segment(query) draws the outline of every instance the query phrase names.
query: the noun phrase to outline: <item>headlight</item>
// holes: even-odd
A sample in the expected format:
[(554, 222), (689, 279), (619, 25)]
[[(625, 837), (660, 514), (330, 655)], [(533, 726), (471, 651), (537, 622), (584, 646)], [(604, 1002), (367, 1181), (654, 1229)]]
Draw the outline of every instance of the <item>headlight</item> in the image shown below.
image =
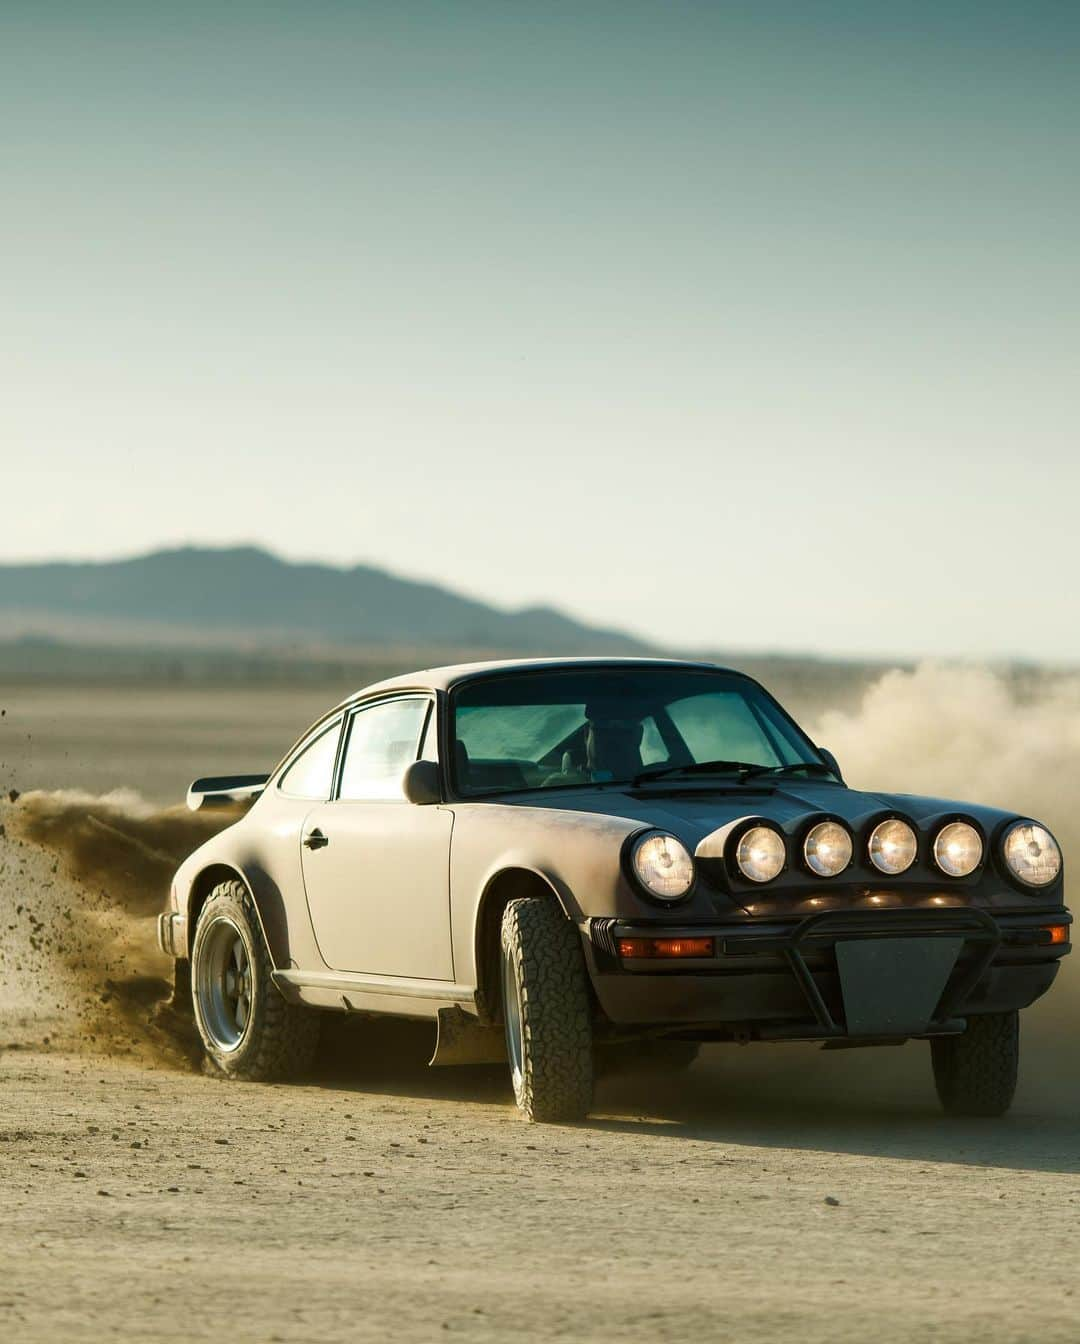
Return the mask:
[(1062, 866), (1062, 857), (1060, 849), (1054, 837), (1042, 826), (1032, 822), (1021, 822), (1012, 826), (1005, 836), (1003, 843), (1004, 858), (1013, 875), (1026, 885), (1040, 887), (1050, 884), (1059, 876)]
[(786, 847), (782, 836), (770, 826), (755, 826), (745, 832), (739, 841), (735, 856), (737, 865), (742, 874), (753, 882), (763, 883), (770, 881), (782, 871), (786, 861)]
[(682, 843), (670, 834), (654, 833), (645, 836), (635, 843), (632, 853), (632, 863), (636, 877), (647, 890), (661, 900), (678, 901), (687, 895), (694, 881), (694, 864), (691, 855)]
[(851, 861), (854, 846), (849, 832), (837, 822), (825, 821), (814, 826), (807, 835), (804, 844), (804, 857), (807, 865), (817, 876), (832, 877), (843, 871)]
[(871, 863), (881, 872), (896, 876), (911, 867), (917, 857), (918, 843), (915, 832), (907, 822), (895, 818), (881, 822), (871, 833), (868, 846)]
[(934, 858), (941, 871), (950, 877), (966, 877), (980, 865), (983, 853), (983, 843), (978, 831), (967, 822), (953, 822), (944, 826), (938, 834), (934, 843)]

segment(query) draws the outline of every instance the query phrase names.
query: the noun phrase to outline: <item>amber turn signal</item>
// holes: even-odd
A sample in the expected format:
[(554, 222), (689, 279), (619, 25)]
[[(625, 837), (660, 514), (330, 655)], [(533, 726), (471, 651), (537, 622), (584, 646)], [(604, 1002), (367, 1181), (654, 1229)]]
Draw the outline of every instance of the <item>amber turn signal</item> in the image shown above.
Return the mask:
[(618, 939), (619, 954), (623, 959), (635, 958), (699, 958), (712, 957), (714, 953), (714, 938), (645, 938), (635, 937)]
[(1050, 935), (1048, 941), (1051, 945), (1064, 944), (1069, 941), (1068, 925), (1058, 925), (1056, 926), (1048, 926), (1043, 930)]

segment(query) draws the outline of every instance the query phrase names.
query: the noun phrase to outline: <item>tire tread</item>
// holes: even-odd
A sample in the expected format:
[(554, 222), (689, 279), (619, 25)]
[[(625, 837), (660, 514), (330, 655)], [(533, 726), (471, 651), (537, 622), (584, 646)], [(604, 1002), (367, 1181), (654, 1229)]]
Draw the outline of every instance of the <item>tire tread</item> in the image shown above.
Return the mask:
[(529, 1120), (548, 1122), (581, 1120), (588, 1114), (593, 1096), (592, 1014), (579, 931), (548, 898), (529, 897), (510, 900), (502, 917), (502, 947), (516, 958), (521, 969), (522, 999), (521, 1007), (524, 1055), (518, 1106)]
[(937, 1092), (943, 1108), (952, 1115), (991, 1117), (1003, 1115), (1010, 1107), (1016, 1090), (1019, 1054), (1019, 1013), (1014, 1012), (974, 1015), (968, 1019), (966, 1030), (962, 1036), (937, 1038), (931, 1041), (932, 1062)]

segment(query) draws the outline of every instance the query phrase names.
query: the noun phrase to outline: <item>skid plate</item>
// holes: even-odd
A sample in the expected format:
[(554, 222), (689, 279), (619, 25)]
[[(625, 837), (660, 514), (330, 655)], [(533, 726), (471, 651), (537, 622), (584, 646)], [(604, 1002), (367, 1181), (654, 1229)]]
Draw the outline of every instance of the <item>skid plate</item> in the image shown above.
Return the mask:
[(964, 943), (963, 936), (889, 938), (836, 942), (835, 951), (843, 998), (847, 1031), (850, 1036), (920, 1035), (927, 1030)]

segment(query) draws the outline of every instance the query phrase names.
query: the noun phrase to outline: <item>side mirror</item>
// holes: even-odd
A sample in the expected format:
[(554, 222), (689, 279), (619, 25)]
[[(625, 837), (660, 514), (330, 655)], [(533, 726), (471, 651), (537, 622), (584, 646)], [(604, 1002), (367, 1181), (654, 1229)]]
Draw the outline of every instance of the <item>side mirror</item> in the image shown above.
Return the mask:
[(843, 778), (841, 770), (837, 760), (833, 753), (827, 749), (819, 746), (817, 749), (820, 755), (839, 780), (843, 783)]
[(434, 762), (426, 760), (417, 760), (410, 764), (404, 774), (402, 784), (406, 799), (412, 803), (420, 805), (429, 805), (442, 801), (440, 773), (438, 765)]

